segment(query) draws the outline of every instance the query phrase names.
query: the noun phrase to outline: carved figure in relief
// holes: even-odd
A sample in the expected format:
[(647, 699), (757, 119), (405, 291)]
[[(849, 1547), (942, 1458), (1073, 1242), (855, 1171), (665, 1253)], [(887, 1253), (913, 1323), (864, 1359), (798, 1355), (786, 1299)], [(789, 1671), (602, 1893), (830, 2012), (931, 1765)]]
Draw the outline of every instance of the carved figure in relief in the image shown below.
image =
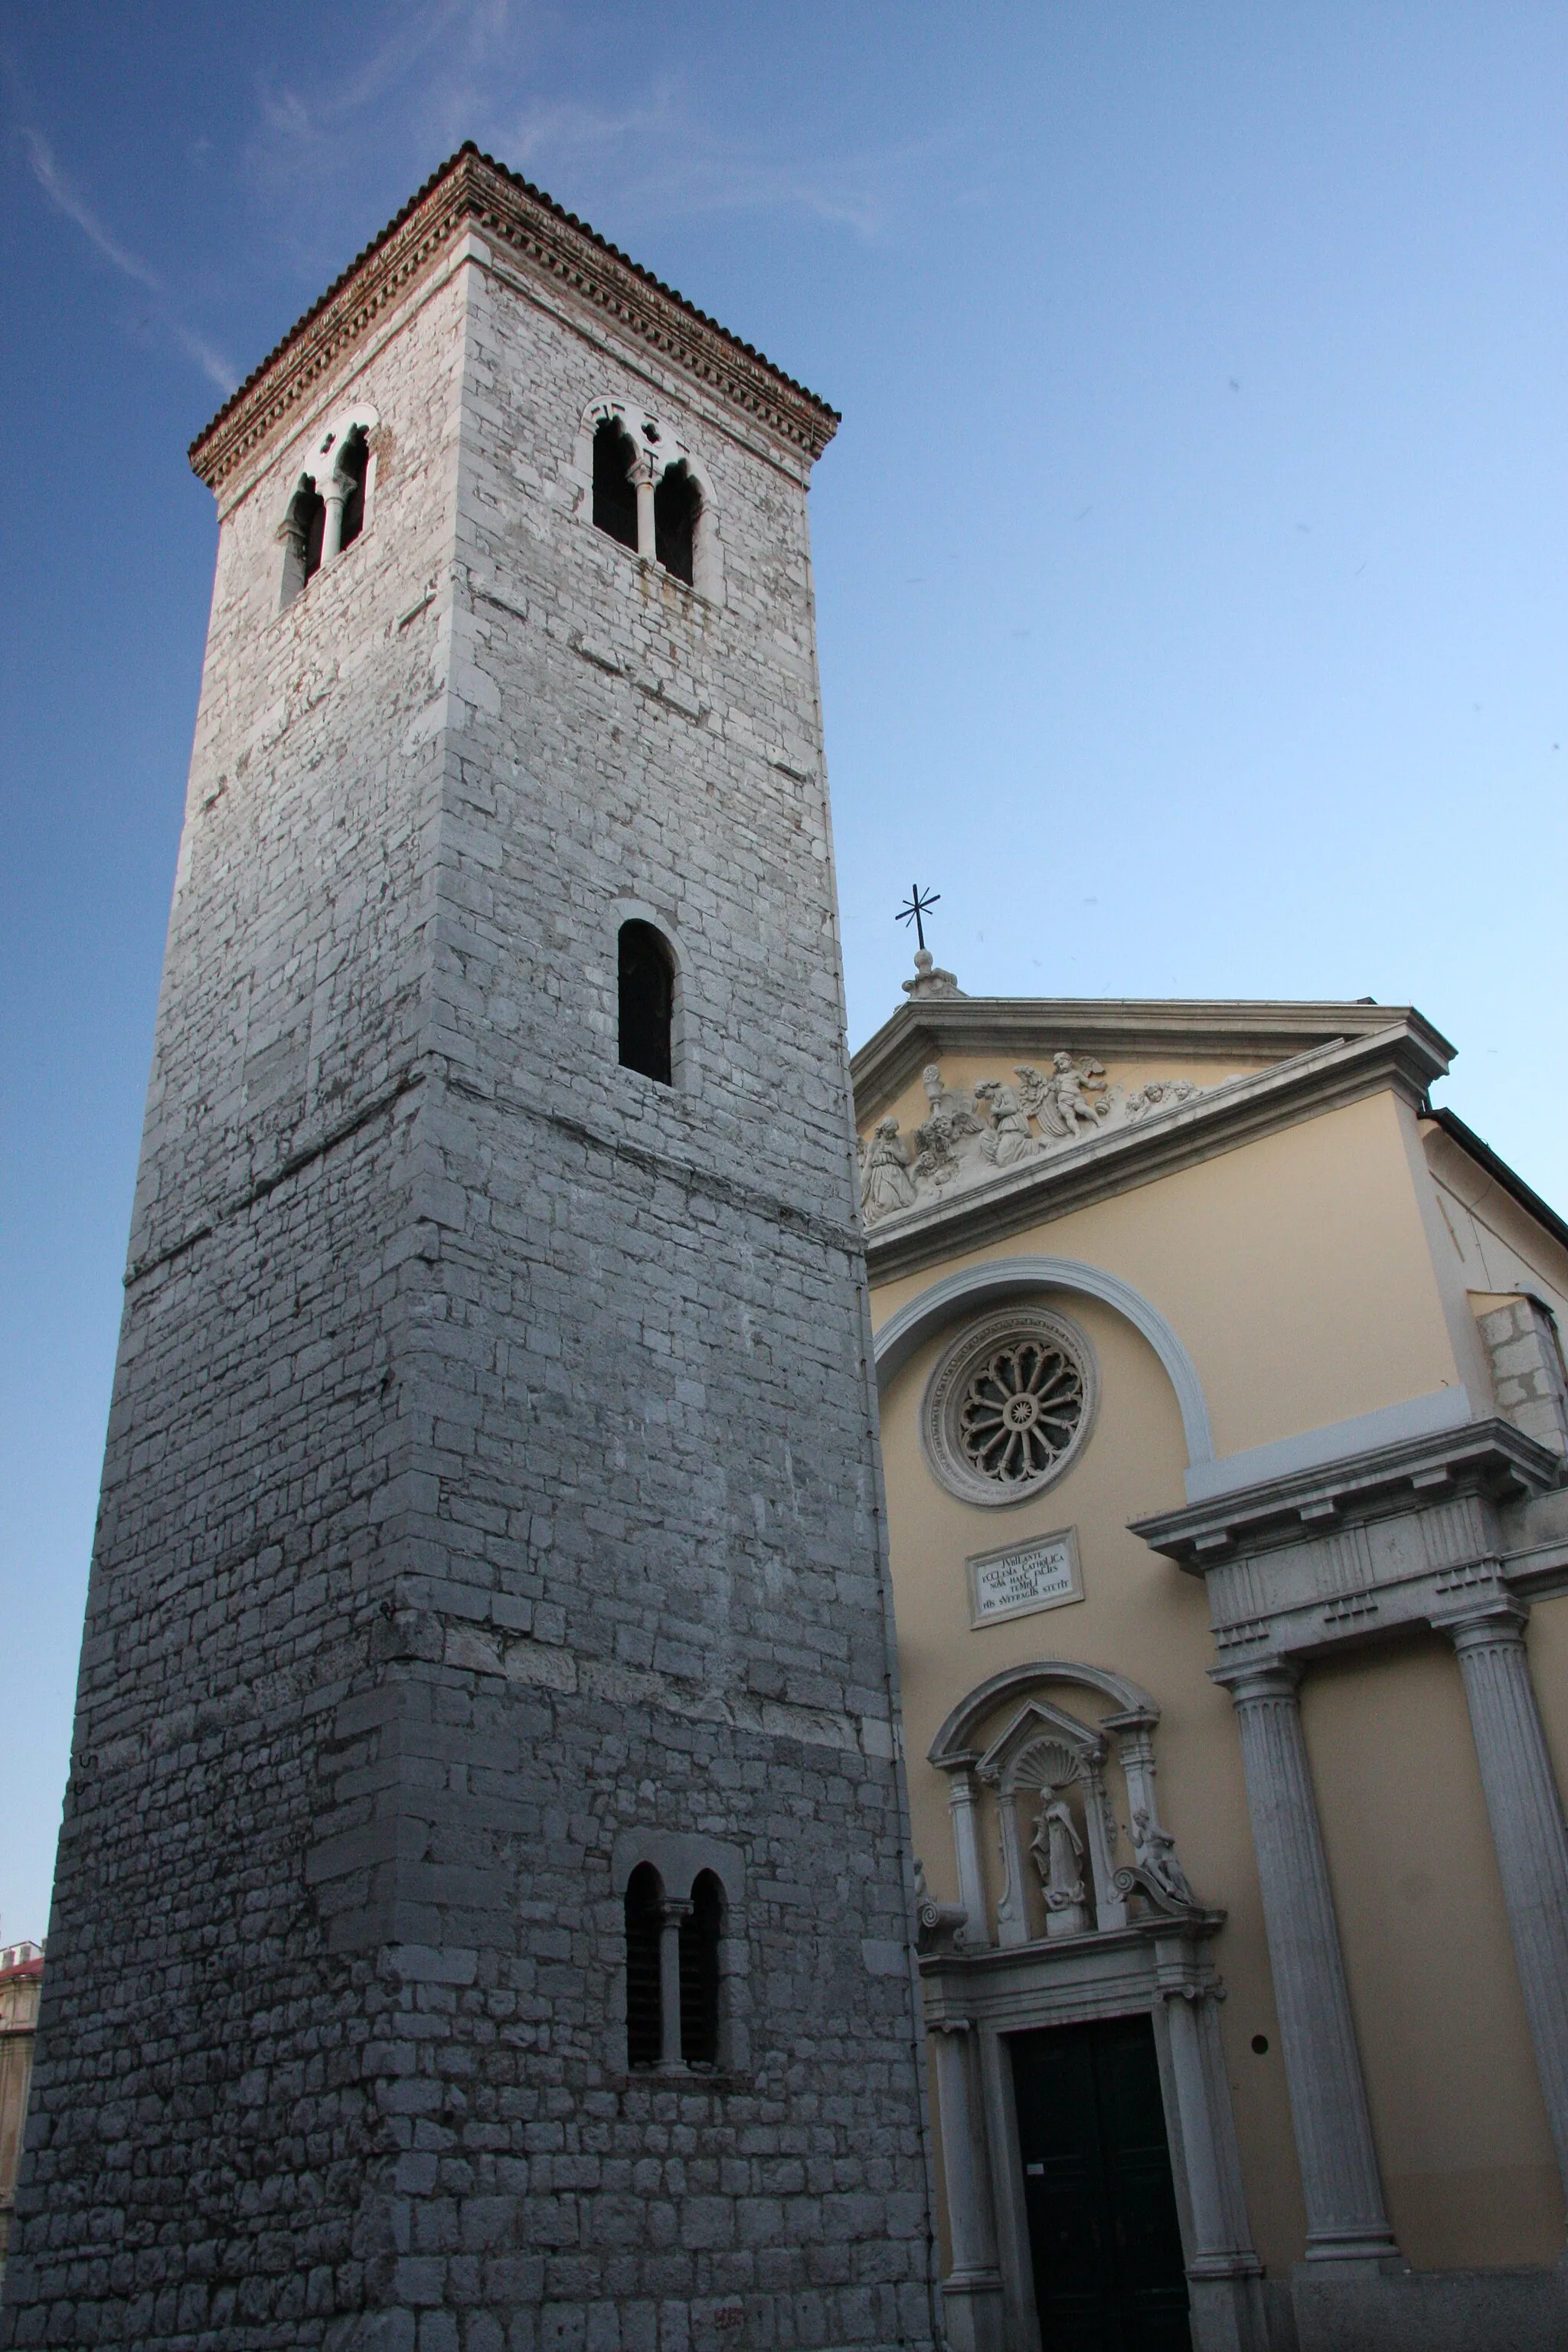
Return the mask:
[(1151, 1079), (1126, 1097), (1125, 1110), (1128, 1120), (1134, 1122), (1152, 1111), (1187, 1101), (1203, 1091), (1194, 1082), (1185, 1079)]
[(1072, 1818), (1063, 1789), (1048, 1785), (1041, 1790), (1042, 1803), (1029, 1850), (1040, 1876), (1047, 1911), (1058, 1911), (1083, 1905), (1086, 1896), (1081, 1867), (1085, 1848)]
[(914, 1203), (916, 1188), (910, 1172), (909, 1156), (899, 1133), (899, 1120), (889, 1117), (879, 1121), (865, 1154), (861, 1183), (862, 1208), (868, 1223)]
[(1184, 1869), (1174, 1852), (1175, 1839), (1152, 1820), (1146, 1809), (1137, 1808), (1133, 1813), (1131, 1833), (1134, 1848), (1135, 1866), (1145, 1874), (1178, 1905), (1196, 1908), (1196, 1899)]
[(930, 1108), (928, 1118), (914, 1132), (918, 1154), (912, 1170), (916, 1181), (943, 1187), (961, 1173), (964, 1155), (972, 1139), (984, 1135), (984, 1125), (958, 1094), (944, 1087), (939, 1065), (931, 1064), (922, 1072), (922, 1082)]
[(1039, 1148), (1029, 1129), (1028, 1117), (1021, 1105), (1017, 1093), (1000, 1080), (985, 1080), (974, 1087), (975, 1099), (990, 1107), (992, 1128), (981, 1136), (979, 1151), (990, 1163), (1005, 1167), (1035, 1154)]
[(1080, 1125), (1092, 1128), (1109, 1116), (1111, 1107), (1108, 1082), (1102, 1063), (1092, 1060), (1079, 1062), (1063, 1050), (1054, 1054), (1051, 1072), (1043, 1075), (1035, 1066), (1015, 1066), (1024, 1108), (1037, 1122), (1043, 1137), (1054, 1141), (1077, 1137)]

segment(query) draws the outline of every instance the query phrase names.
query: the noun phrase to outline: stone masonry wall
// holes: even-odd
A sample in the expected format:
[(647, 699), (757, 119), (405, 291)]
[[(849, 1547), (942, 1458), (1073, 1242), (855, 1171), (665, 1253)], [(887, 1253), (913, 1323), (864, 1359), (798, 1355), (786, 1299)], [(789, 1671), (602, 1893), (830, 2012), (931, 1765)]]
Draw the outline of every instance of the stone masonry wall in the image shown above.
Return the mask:
[[(382, 415), (373, 528), (279, 619), (276, 528), (299, 453), (282, 449), (226, 514), (159, 1033), (93, 1582), (36, 2093), (4, 2341), (623, 2352), (929, 2340), (929, 2200), (908, 1951), (907, 1846), (850, 1140), (801, 462), (475, 243), (430, 278), (318, 408), (368, 398)], [(706, 1839), (729, 1863), (724, 2063), (717, 2076), (626, 2074), (621, 1957), (625, 1853), (670, 1832)], [(591, 530), (572, 455), (584, 408), (607, 393), (675, 420), (711, 480), (724, 545), (724, 604), (715, 608)], [(615, 1044), (615, 924), (627, 901), (658, 913), (681, 949), (682, 1051), (675, 1090), (619, 1068)]]

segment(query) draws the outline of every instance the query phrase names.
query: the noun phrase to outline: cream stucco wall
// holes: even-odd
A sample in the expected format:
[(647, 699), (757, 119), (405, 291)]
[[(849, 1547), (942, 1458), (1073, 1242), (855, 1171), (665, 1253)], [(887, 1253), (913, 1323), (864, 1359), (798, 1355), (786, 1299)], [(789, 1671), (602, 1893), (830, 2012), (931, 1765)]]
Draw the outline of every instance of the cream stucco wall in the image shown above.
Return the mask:
[[(1463, 1379), (1436, 1282), (1396, 1100), (1387, 1093), (1373, 1096), (984, 1246), (875, 1288), (872, 1312), (878, 1324), (942, 1275), (987, 1257), (1037, 1252), (1087, 1261), (1125, 1278), (1164, 1314), (1194, 1359), (1207, 1399), (1217, 1454), (1237, 1452), (1437, 1390)], [(1180, 1481), (1169, 1495), (1136, 1508), (1167, 1507), (1183, 1500)]]
[[(933, 1732), (958, 1699), (1002, 1667), (1054, 1656), (1108, 1666), (1146, 1685), (1163, 1711), (1157, 1744), (1163, 1811), (1199, 1896), (1229, 1914), (1215, 1952), (1229, 1991), (1221, 2021), (1256, 2243), (1274, 2273), (1301, 2256), (1302, 2210), (1238, 1748), (1229, 1699), (1207, 1679), (1214, 1655), (1205, 1590), (1128, 1533), (1128, 1521), (1182, 1504), (1185, 1448), (1174, 1393), (1152, 1348), (1109, 1306), (1064, 1291), (1051, 1302), (1080, 1326), (1097, 1354), (1103, 1389), (1094, 1434), (1066, 1476), (1028, 1504), (985, 1511), (951, 1498), (928, 1470), (917, 1435), (921, 1397), (951, 1328), (928, 1339), (883, 1393), (882, 1432), (915, 1843), (939, 1896), (957, 1897), (945, 1780), (924, 1760)], [(1521, 2004), (1458, 1668), (1436, 1637), (1310, 1668), (1302, 1702), (1392, 2221), (1419, 2267), (1552, 2261), (1563, 2247), (1563, 2202)], [(1449, 1242), (1457, 1204), (1451, 1172), (1441, 1213), (1415, 1114), (1384, 1092), (873, 1288), (875, 1323), (964, 1265), (1034, 1253), (1086, 1262), (1130, 1282), (1164, 1315), (1197, 1366), (1221, 1456), (1468, 1381), (1479, 1412), (1489, 1403), (1455, 1310), (1483, 1274), (1553, 1298), (1568, 1263), (1535, 1228), (1514, 1233), (1506, 1202)], [(1077, 1531), (1083, 1601), (973, 1631), (964, 1565), (970, 1555), (1070, 1526)], [(1560, 1776), (1568, 1765), (1568, 1599), (1537, 1605), (1531, 1654)], [(972, 1076), (955, 1062), (943, 1067), (950, 1086)]]
[[(1205, 1677), (1212, 1653), (1205, 1590), (1127, 1532), (1127, 1519), (1180, 1496), (1184, 1449), (1176, 1402), (1153, 1350), (1118, 1314), (1092, 1300), (1065, 1297), (1057, 1303), (1088, 1336), (1100, 1367), (1101, 1394), (1095, 1431), (1079, 1463), (1039, 1499), (995, 1512), (967, 1507), (946, 1494), (927, 1470), (918, 1436), (918, 1409), (942, 1337), (919, 1350), (883, 1396), (882, 1431), (914, 1842), (934, 1892), (947, 1901), (958, 1895), (944, 1779), (925, 1759), (942, 1717), (971, 1687), (1007, 1666), (1052, 1656), (1111, 1667), (1148, 1687), (1163, 1710), (1157, 1747), (1162, 1807), (1198, 1894), (1229, 1911), (1218, 1957), (1230, 1992), (1221, 2018), (1259, 2252), (1274, 2266), (1300, 2258), (1304, 2226), (1230, 1700)], [(1078, 1533), (1084, 1601), (972, 1631), (965, 1566), (969, 1555), (1069, 1526)], [(1103, 1712), (1075, 1693), (1072, 1704), (1089, 1717)], [(1260, 2032), (1271, 2046), (1261, 2059), (1249, 2047)]]
[(1321, 1664), (1305, 1679), (1302, 1706), (1390, 2220), (1411, 2263), (1430, 2268), (1553, 2261), (1563, 2247), (1564, 2204), (1516, 1972), (1458, 1668), (1448, 1645), (1431, 1636)]

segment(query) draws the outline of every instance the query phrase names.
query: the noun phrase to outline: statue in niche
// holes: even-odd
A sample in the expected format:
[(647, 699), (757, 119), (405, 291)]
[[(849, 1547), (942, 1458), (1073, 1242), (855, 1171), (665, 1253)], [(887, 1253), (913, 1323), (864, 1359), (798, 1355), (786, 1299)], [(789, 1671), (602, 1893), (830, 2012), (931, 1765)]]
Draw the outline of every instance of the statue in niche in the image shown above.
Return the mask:
[(1047, 1912), (1059, 1913), (1073, 1909), (1082, 1912), (1086, 1898), (1082, 1872), (1084, 1845), (1074, 1822), (1063, 1787), (1047, 1785), (1041, 1791), (1042, 1802), (1029, 1850), (1040, 1877)]
[(1016, 1091), (1000, 1080), (984, 1081), (973, 1088), (976, 1100), (989, 1106), (992, 1122), (989, 1131), (982, 1134), (979, 1150), (991, 1164), (1005, 1168), (1035, 1154), (1039, 1148), (1029, 1129), (1028, 1118)]
[(879, 1120), (865, 1153), (861, 1179), (861, 1202), (867, 1223), (913, 1204), (916, 1189), (910, 1171), (909, 1157), (899, 1133), (899, 1120), (889, 1117)]

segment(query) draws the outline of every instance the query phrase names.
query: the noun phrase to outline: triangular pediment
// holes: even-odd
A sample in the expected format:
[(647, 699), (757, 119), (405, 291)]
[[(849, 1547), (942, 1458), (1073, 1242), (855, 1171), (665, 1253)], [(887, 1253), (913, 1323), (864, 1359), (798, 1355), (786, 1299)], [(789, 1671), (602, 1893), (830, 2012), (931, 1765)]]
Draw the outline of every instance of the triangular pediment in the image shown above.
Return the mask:
[(905, 1007), (854, 1058), (863, 1217), (874, 1268), (957, 1242), (956, 1225), (998, 1234), (1299, 1120), (1387, 1087), (1416, 1104), (1447, 1067), (1451, 1048), (1414, 1009), (1365, 1003), (1239, 1004), (938, 997)]

